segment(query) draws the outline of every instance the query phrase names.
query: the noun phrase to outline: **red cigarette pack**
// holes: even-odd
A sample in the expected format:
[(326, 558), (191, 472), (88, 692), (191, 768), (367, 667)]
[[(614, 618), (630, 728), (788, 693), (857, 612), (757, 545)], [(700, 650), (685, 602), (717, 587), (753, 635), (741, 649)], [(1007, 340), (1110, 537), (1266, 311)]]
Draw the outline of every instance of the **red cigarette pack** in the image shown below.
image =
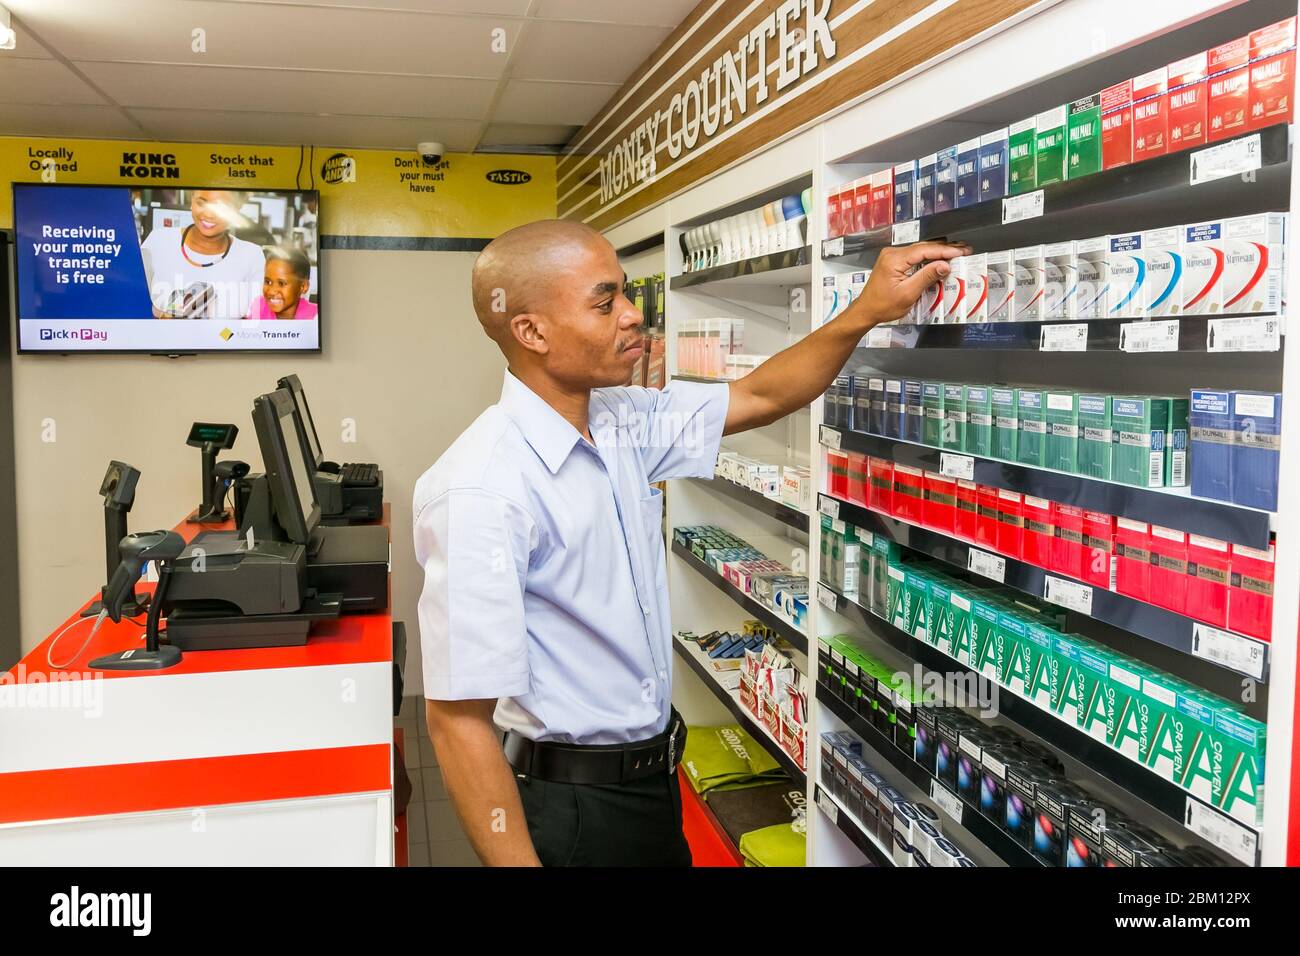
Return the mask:
[(1020, 560), (1022, 552), (1022, 538), (1024, 523), (1022, 493), (1003, 489), (999, 490), (998, 501), (997, 547), (1000, 552), (1009, 557)]
[(1074, 576), (1092, 585), (1110, 590), (1114, 588), (1114, 573), (1115, 517), (1109, 514), (1084, 510), (1083, 515), (1083, 539), (1081, 553), (1081, 566)]
[(868, 464), (867, 508), (887, 514), (892, 514), (893, 463), (886, 459), (869, 457)]
[(924, 475), (925, 490), (924, 523), (926, 527), (948, 534), (954, 534), (956, 503), (956, 480), (938, 473), (926, 471)]
[(1198, 146), (1207, 142), (1207, 94), (1206, 83), (1208, 56), (1206, 51), (1172, 62), (1167, 68), (1168, 78), (1168, 134), (1170, 151)]
[(1102, 159), (1104, 170), (1131, 163), (1133, 158), (1132, 117), (1133, 91), (1132, 80), (1128, 80), (1103, 90), (1100, 94)]
[(872, 229), (892, 225), (893, 209), (893, 186), (892, 169), (887, 169), (875, 174), (871, 178), (871, 186), (870, 225)]
[(843, 236), (855, 232), (856, 213), (855, 208), (857, 182), (853, 181), (844, 185), (840, 195), (840, 223)]
[(848, 490), (849, 482), (848, 469), (849, 465), (848, 454), (842, 451), (828, 449), (827, 454), (828, 488), (830, 495), (848, 501)]
[(1180, 614), (1186, 613), (1187, 556), (1187, 535), (1184, 531), (1151, 525), (1151, 550), (1152, 554), (1149, 584), (1150, 602)]
[(868, 456), (848, 451), (848, 478), (847, 493), (849, 501), (867, 507)]
[(922, 470), (895, 463), (893, 467), (893, 516), (920, 526), (924, 519), (924, 475)]
[(1248, 123), (1249, 83), (1249, 37), (1243, 37), (1213, 48), (1207, 52), (1207, 122), (1208, 138), (1211, 142), (1231, 137), (1246, 131)]
[(999, 489), (981, 485), (978, 489), (977, 500), (978, 504), (975, 534), (975, 543), (996, 551), (999, 519)]
[(1228, 614), (1228, 630), (1267, 641), (1271, 641), (1271, 625), (1275, 564), (1275, 548), (1271, 543), (1265, 552), (1232, 544)]
[(1221, 541), (1192, 534), (1188, 538), (1188, 552), (1186, 599), (1186, 612), (1197, 619), (1220, 628), (1227, 628), (1230, 565), (1231, 557), (1229, 545)]
[(977, 530), (979, 499), (979, 487), (975, 482), (958, 478), (955, 495), (956, 499), (954, 525), (954, 533), (957, 538), (973, 543), (977, 538)]
[(827, 218), (827, 238), (835, 238), (843, 235), (842, 219), (840, 211), (841, 201), (840, 191), (835, 191), (828, 194), (826, 210)]
[(1167, 67), (1162, 67), (1133, 78), (1133, 161), (1137, 162), (1165, 154), (1168, 149), (1168, 100)]
[(1142, 601), (1150, 601), (1150, 578), (1151, 544), (1150, 525), (1120, 517), (1116, 521), (1116, 591)]
[(1249, 128), (1256, 129), (1277, 123), (1290, 122), (1292, 116), (1295, 61), (1296, 18), (1292, 17), (1252, 32), (1250, 38)]
[(1053, 531), (1053, 542), (1050, 569), (1077, 579), (1080, 578), (1082, 562), (1083, 523), (1084, 513), (1081, 507), (1059, 503), (1053, 503), (1052, 515)]
[(864, 177), (856, 181), (854, 195), (854, 204), (853, 233), (859, 233), (867, 231), (871, 225), (872, 192), (870, 178)]
[(1021, 553), (1021, 559), (1026, 562), (1044, 568), (1052, 568), (1053, 532), (1052, 501), (1027, 495), (1023, 495), (1023, 529)]

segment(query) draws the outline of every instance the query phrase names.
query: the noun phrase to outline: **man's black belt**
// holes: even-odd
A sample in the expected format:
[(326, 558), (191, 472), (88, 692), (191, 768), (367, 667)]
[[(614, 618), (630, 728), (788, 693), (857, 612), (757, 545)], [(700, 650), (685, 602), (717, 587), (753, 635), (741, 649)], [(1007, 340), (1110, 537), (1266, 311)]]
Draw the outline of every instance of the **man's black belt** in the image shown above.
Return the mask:
[(626, 744), (602, 745), (578, 745), (549, 742), (534, 742), (513, 732), (507, 732), (504, 744), (506, 757), (517, 774), (555, 783), (598, 785), (620, 784), (658, 774), (672, 774), (680, 760), (686, 737), (686, 725), (674, 708), (666, 730), (653, 738)]

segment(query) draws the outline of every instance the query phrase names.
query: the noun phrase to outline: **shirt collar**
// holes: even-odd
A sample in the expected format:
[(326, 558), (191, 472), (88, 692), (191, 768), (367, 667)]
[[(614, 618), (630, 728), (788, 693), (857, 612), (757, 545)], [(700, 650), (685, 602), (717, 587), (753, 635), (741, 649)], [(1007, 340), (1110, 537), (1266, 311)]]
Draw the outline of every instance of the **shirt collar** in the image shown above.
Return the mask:
[(582, 438), (578, 431), (552, 407), (507, 369), (505, 373), (502, 393), (498, 404), (519, 429), (525, 439), (553, 474), (557, 473), (574, 447)]

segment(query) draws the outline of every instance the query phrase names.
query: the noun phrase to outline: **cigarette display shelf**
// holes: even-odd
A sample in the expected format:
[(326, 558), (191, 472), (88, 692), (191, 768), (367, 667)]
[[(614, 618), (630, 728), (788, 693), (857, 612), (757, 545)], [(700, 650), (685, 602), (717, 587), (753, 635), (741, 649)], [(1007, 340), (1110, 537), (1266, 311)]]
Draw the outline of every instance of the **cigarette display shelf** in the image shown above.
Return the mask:
[(730, 498), (779, 521), (791, 528), (806, 534), (809, 530), (809, 515), (805, 512), (736, 483), (720, 477), (710, 479), (690, 479), (691, 483)]
[(699, 677), (748, 734), (762, 745), (781, 766), (793, 781), (806, 783), (807, 774), (787, 752), (767, 727), (741, 704), (738, 693), (723, 686), (710, 665), (710, 659), (693, 644), (675, 635), (673, 641), (675, 651)]
[[(1129, 318), (929, 325), (904, 324), (878, 327), (871, 332), (864, 348), (870, 351), (889, 349), (923, 349), (1043, 352), (1043, 330), (1054, 325), (1087, 325), (1086, 349), (1080, 350), (1089, 353), (1121, 353), (1139, 356), (1135, 361), (1145, 361), (1154, 350), (1139, 346), (1127, 347), (1125, 325), (1146, 325), (1147, 319)], [(1177, 347), (1163, 353), (1205, 353), (1209, 350), (1208, 337), (1212, 321), (1250, 318), (1264, 313), (1251, 313), (1231, 316), (1186, 316), (1152, 321), (1177, 323)], [(1273, 357), (1280, 366), (1282, 352), (1280, 347), (1277, 351), (1233, 349), (1238, 352), (1252, 351)]]
[[(1242, 636), (1261, 657), (1258, 671), (1245, 662), (1241, 668), (1197, 654), (1197, 623), (1192, 618), (1107, 589), (1078, 582), (1080, 586), (1091, 589), (1091, 614), (1086, 616), (1195, 658), (1264, 683), (1268, 680), (1269, 644)], [(990, 548), (981, 548), (946, 534), (921, 527), (822, 493), (818, 502), (823, 513), (834, 515), (849, 524), (893, 541), (910, 550), (932, 557), (961, 570), (970, 568), (969, 555), (972, 550), (999, 553)], [(1005, 574), (1002, 584), (1038, 598), (1045, 599), (1046, 579), (1052, 577), (1073, 581), (1069, 576), (1004, 556)]]
[(873, 833), (869, 833), (860, 821), (819, 782), (815, 787), (815, 800), (818, 810), (832, 822), (858, 849), (874, 865), (880, 867), (895, 867), (890, 850), (885, 847)]
[(674, 541), (672, 545), (672, 551), (707, 580), (729, 597), (749, 615), (770, 628), (803, 653), (808, 653), (808, 640), (805, 634), (792, 623), (735, 586), (685, 547)]
[(1272, 513), (1219, 500), (1193, 497), (1187, 488), (1146, 489), (1065, 472), (975, 456), (893, 438), (822, 425), (819, 435), (821, 445), (883, 458), (899, 464), (935, 472), (942, 472), (941, 455), (973, 459), (973, 481), (984, 485), (1016, 491), (1060, 503), (1163, 526), (1258, 549), (1268, 548)]
[(712, 292), (725, 290), (728, 286), (745, 285), (795, 286), (811, 283), (812, 246), (804, 246), (799, 248), (786, 250), (672, 276), (669, 281), (669, 289), (676, 291), (687, 289)]
[[(944, 786), (908, 753), (898, 747), (822, 682), (816, 683), (816, 699), (826, 707), (856, 735), (927, 795), (932, 793), (934, 787)], [(992, 854), (1010, 866), (1041, 867), (1042, 863), (993, 822), (968, 805), (963, 805), (959, 825)]]
[[(1215, 216), (1238, 216), (1290, 208), (1290, 125), (1282, 123), (1203, 147), (1177, 152), (1043, 187), (1042, 215), (1003, 224), (1004, 204), (1002, 198), (919, 218), (919, 240), (941, 239), (970, 241), (979, 250), (1004, 249), (1105, 233), (1119, 226), (1144, 229), (1195, 222)], [(1234, 174), (1197, 184), (1192, 183), (1192, 170), (1208, 150), (1222, 149), (1226, 143), (1246, 142), (1257, 136), (1260, 168), (1249, 175)], [(864, 265), (879, 248), (893, 244), (893, 225), (822, 241), (822, 259)]]
[[(1199, 804), (1202, 811), (1220, 822), (1223, 830), (1251, 847), (1251, 854), (1258, 865), (1258, 832), (1212, 808), (1180, 787), (1079, 729), (1074, 725), (1004, 688), (998, 688), (997, 709), (1000, 717), (1038, 738), (1144, 802), (1179, 827), (1186, 827), (1192, 803)], [(916, 639), (842, 594), (828, 588), (836, 597), (838, 613), (869, 630), (872, 634), (913, 660), (926, 670), (939, 675), (961, 672), (974, 675), (972, 670), (924, 641)], [(819, 682), (817, 699), (833, 698), (829, 690)]]

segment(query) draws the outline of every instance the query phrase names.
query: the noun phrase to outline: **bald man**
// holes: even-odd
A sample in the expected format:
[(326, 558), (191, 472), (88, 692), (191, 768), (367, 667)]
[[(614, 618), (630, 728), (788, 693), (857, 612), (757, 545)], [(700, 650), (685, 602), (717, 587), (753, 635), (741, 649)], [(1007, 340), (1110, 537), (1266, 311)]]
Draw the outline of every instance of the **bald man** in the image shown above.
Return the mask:
[(679, 477), (711, 478), (721, 437), (777, 421), (823, 393), (870, 327), (901, 317), (929, 286), (947, 276), (948, 260), (970, 250), (932, 243), (882, 251), (861, 297), (842, 314), (733, 384), (674, 382), (661, 391), (620, 386), (642, 353), (641, 313), (623, 294), (625, 277), (614, 250), (600, 234), (578, 223), (546, 220), (510, 230), (488, 245), (476, 260), (472, 281), (477, 318), (507, 360), (502, 394), (418, 481), (414, 496), (414, 546), (425, 577), (419, 608), (427, 721), (446, 790), (479, 857), (488, 865), (690, 865), (674, 772), (686, 731), (671, 704), (671, 645), (660, 493), (651, 483)]

